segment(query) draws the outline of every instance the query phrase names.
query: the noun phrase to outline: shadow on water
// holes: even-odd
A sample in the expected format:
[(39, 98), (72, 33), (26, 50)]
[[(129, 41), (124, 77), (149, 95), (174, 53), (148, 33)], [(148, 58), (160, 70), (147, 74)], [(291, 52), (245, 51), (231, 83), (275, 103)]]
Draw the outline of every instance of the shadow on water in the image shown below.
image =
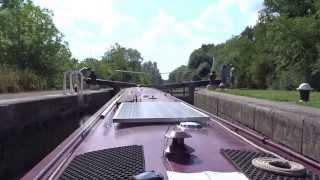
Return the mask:
[(83, 115), (83, 113), (78, 113), (76, 114), (63, 116), (58, 116), (53, 119), (43, 122), (36, 122), (26, 126), (22, 128), (12, 129), (4, 133), (1, 133), (0, 142), (0, 179), (19, 179), (48, 154), (75, 130), (79, 127), (81, 123), (85, 122), (91, 115)]
[(82, 122), (104, 105), (116, 93), (112, 90), (98, 92), (85, 94), (82, 96), (64, 96), (53, 98), (49, 98), (41, 100), (15, 103), (0, 107), (0, 179), (19, 179), (40, 161), (79, 127), (81, 122)]

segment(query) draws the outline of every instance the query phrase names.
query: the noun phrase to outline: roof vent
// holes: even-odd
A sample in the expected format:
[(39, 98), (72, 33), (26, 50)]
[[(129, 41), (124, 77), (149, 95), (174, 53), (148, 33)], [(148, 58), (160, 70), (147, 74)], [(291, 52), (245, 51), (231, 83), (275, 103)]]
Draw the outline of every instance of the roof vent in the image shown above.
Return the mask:
[(168, 132), (165, 136), (167, 140), (169, 139), (173, 140), (172, 141), (171, 145), (167, 147), (164, 151), (165, 151), (165, 154), (169, 161), (172, 161), (183, 164), (187, 164), (190, 163), (190, 162), (192, 155), (190, 154), (194, 152), (194, 149), (184, 143), (184, 139), (187, 138), (191, 138), (192, 136), (186, 132), (179, 130), (174, 129), (174, 130)]

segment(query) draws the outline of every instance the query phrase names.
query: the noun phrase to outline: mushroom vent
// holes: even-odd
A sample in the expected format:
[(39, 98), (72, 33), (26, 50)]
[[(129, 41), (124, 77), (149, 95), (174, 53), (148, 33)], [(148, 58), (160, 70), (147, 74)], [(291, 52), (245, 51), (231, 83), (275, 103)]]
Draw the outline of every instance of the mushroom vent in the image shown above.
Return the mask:
[(165, 136), (167, 140), (171, 139), (172, 141), (171, 145), (167, 147), (166, 146), (165, 153), (166, 157), (170, 160), (172, 161), (181, 162), (187, 162), (191, 156), (191, 152), (192, 154), (194, 151), (194, 149), (184, 143), (184, 139), (187, 138), (191, 138), (192, 136), (186, 132), (185, 132), (181, 130), (173, 130), (169, 132), (165, 135)]

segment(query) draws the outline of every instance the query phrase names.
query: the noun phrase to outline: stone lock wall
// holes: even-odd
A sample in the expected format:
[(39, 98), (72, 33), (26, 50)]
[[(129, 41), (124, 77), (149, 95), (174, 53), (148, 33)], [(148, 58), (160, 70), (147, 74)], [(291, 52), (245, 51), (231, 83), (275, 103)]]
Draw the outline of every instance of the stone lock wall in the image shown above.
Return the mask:
[(58, 96), (25, 102), (17, 102), (10, 104), (0, 105), (0, 179), (17, 179), (21, 176), (43, 158), (67, 137), (76, 129), (79, 127), (80, 120), (83, 116), (92, 114), (105, 104), (108, 100), (112, 98), (115, 93), (111, 90), (107, 90), (105, 91), (101, 91), (86, 93), (83, 96), (71, 95), (66, 96), (62, 94)]
[(319, 162), (320, 162), (320, 112), (318, 109), (284, 103), (275, 102), (231, 95), (205, 90), (200, 90), (195, 93), (194, 105), (206, 111), (216, 115), (231, 122), (237, 122), (270, 138), (274, 141), (284, 145), (295, 151)]

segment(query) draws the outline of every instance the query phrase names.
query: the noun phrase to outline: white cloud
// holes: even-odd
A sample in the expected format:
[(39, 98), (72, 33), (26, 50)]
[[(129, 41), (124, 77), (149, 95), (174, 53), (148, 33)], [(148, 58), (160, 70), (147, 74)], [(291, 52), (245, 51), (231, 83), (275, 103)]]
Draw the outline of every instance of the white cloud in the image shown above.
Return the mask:
[[(203, 43), (220, 43), (231, 37), (233, 35), (240, 33), (243, 29), (239, 28), (237, 24), (240, 18), (246, 23), (243, 25), (254, 25), (257, 19), (257, 4), (261, 3), (261, 1), (236, 0), (221, 0), (211, 4), (199, 14), (199, 16), (184, 22), (178, 21), (175, 17), (168, 14), (163, 10), (160, 10), (156, 16), (152, 20), (150, 27), (143, 33), (142, 38), (138, 38), (132, 45), (137, 48), (149, 59), (157, 61), (161, 70), (166, 72), (171, 71), (175, 68), (180, 65), (186, 64), (190, 54), (195, 48), (199, 48)], [(231, 13), (234, 9), (238, 9), (241, 13), (240, 15)], [(184, 39), (182, 43), (176, 43), (178, 38)], [(201, 35), (208, 32), (212, 36)], [(172, 42), (169, 41), (171, 38)]]
[[(151, 20), (150, 27), (142, 35), (142, 37), (138, 37), (135, 41), (132, 42), (131, 46), (135, 47), (144, 54), (145, 59), (150, 60), (150, 59), (158, 62), (159, 67), (162, 72), (168, 72), (172, 70), (178, 66), (186, 63), (190, 52), (205, 40), (204, 38), (197, 37), (193, 35), (190, 22), (178, 22), (176, 18), (167, 14), (161, 9), (156, 16)], [(178, 43), (178, 39), (182, 40), (182, 43)]]
[(262, 1), (260, 0), (225, 0), (223, 1), (227, 4), (234, 4), (239, 7), (240, 10), (244, 13), (248, 12), (249, 11), (255, 10), (256, 8), (257, 7), (261, 5)]
[(258, 17), (258, 12), (254, 13), (252, 13), (249, 18), (249, 20), (247, 24), (250, 26), (253, 26), (257, 23), (258, 19), (259, 15)]
[(176, 23), (176, 19), (173, 17), (166, 14), (162, 11), (160, 11), (158, 15), (154, 18), (153, 19), (151, 23), (151, 29), (142, 34), (142, 39), (139, 38), (139, 47), (146, 47), (150, 45), (150, 43), (154, 43), (154, 40), (157, 40), (159, 35), (162, 34), (168, 33), (168, 29), (169, 31), (170, 27)]
[(114, 11), (114, 0), (102, 0), (104, 1), (98, 0), (83, 1), (73, 0), (50, 0), (46, 1), (42, 0), (36, 0), (35, 2), (41, 6), (46, 7), (54, 11), (54, 20), (57, 26), (62, 29), (67, 28), (71, 28), (76, 25), (80, 23), (89, 23), (92, 25), (97, 25), (99, 30), (104, 32), (111, 33), (122, 24), (134, 21), (135, 20), (131, 17), (116, 11)]
[[(257, 20), (258, 16), (258, 7), (261, 7), (262, 0), (220, 0), (211, 4), (201, 13), (199, 17), (192, 22), (192, 23), (197, 30), (206, 31), (213, 32), (211, 33), (218, 32), (233, 32), (236, 28), (240, 29), (235, 24), (239, 21), (246, 18), (249, 25), (254, 25)], [(241, 12), (236, 14), (234, 10), (238, 10)]]
[[(124, 11), (120, 12), (115, 7), (115, 0), (93, 0), (89, 1), (65, 0), (35, 0), (36, 4), (51, 9), (54, 13), (54, 21), (58, 28), (66, 35), (65, 39), (69, 42), (71, 50), (74, 56), (79, 58), (92, 57), (98, 57), (102, 56), (107, 47), (117, 42), (124, 46), (127, 46), (138, 49), (147, 60), (157, 61), (161, 71), (166, 72), (171, 71), (176, 67), (187, 63), (189, 55), (194, 49), (199, 47), (204, 43), (220, 43), (226, 40), (232, 36), (241, 32), (246, 25), (254, 25), (257, 19), (257, 9), (262, 6), (262, 0), (217, 0), (210, 4), (197, 16), (183, 21), (172, 15), (160, 7), (158, 12), (149, 20), (143, 19), (137, 19)], [(126, 3), (123, 1), (117, 1), (117, 3)]]
[(55, 24), (58, 28), (65, 36), (65, 38), (69, 43), (70, 48), (74, 56), (81, 59), (87, 57), (98, 57), (102, 56), (104, 51), (110, 44), (107, 40), (107, 36), (113, 33), (126, 24), (135, 24), (137, 20), (123, 13), (114, 10), (114, 0), (92, 0), (88, 1), (68, 0), (35, 0), (35, 4), (52, 10), (54, 14), (53, 19)]

